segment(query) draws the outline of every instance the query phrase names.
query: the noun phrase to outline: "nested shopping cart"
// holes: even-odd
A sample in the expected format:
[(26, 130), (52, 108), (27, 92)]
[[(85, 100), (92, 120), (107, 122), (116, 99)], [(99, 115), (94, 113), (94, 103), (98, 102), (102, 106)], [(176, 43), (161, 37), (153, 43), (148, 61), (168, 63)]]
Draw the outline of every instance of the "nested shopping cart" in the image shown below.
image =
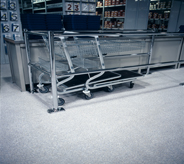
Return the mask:
[[(75, 37), (71, 40), (66, 40), (66, 38), (62, 37), (55, 38), (59, 40), (54, 42), (54, 46), (55, 56), (57, 57), (56, 62), (56, 72), (62, 71), (66, 71), (70, 73), (76, 73), (79, 71), (89, 71), (101, 69), (105, 69), (104, 61), (103, 59), (103, 55), (98, 47), (99, 45), (98, 37), (96, 35), (95, 37), (79, 39)], [(101, 84), (110, 80), (112, 80), (117, 79), (121, 77), (121, 75), (115, 72), (108, 71), (108, 72), (103, 71), (99, 73), (87, 73), (84, 75), (78, 76), (74, 75), (70, 75), (69, 77), (62, 79), (64, 78), (57, 77), (57, 90), (58, 94), (64, 94), (79, 91), (83, 91), (84, 95), (85, 93), (85, 98), (88, 99), (92, 98), (92, 94), (91, 94), (89, 89), (95, 89), (101, 87), (96, 85), (94, 85), (99, 83)], [(43, 76), (43, 72), (40, 76), (39, 84), (37, 85), (39, 88), (40, 92), (44, 93), (48, 91), (47, 87), (45, 87), (42, 83), (41, 77)], [(47, 72), (49, 68), (50, 67), (48, 61), (47, 63), (42, 59), (39, 58), (40, 62), (40, 66), (43, 67), (43, 62), (48, 65), (47, 66)], [(62, 57), (62, 61), (66, 60), (68, 64), (68, 65), (61, 63), (61, 65), (57, 59)], [(47, 38), (43, 36), (43, 38), (48, 49), (48, 40)], [(107, 86), (106, 84), (109, 91), (113, 91), (112, 85)], [(67, 69), (70, 68), (69, 70)]]
[[(27, 34), (29, 33), (25, 33), (26, 48), (28, 59), (29, 66), (30, 84), (31, 91), (33, 88), (31, 73), (31, 67), (36, 68), (42, 72), (39, 76), (39, 82), (38, 87), (41, 92), (47, 92), (48, 88), (44, 86), (44, 80), (41, 78), (46, 74), (50, 76), (50, 82), (52, 85), (53, 105), (53, 109), (47, 111), (50, 112), (57, 111), (63, 109), (62, 106), (64, 104), (64, 100), (60, 98), (58, 100), (58, 95), (80, 91), (84, 93), (86, 99), (90, 99), (93, 97), (90, 90), (105, 87), (109, 92), (113, 91), (113, 85), (130, 82), (130, 88), (134, 87), (134, 82), (136, 78), (141, 76), (140, 74), (120, 68), (113, 68), (107, 69), (105, 65), (104, 59), (107, 58), (117, 56), (123, 57), (127, 55), (137, 55), (143, 51), (141, 50), (145, 47), (145, 42), (141, 41), (126, 41), (119, 37), (113, 38), (99, 38), (99, 36), (93, 34), (88, 37), (79, 37), (82, 35), (68, 35), (62, 34), (58, 35), (54, 35), (54, 32), (50, 32), (46, 33), (33, 33), (42, 36), (49, 53), (49, 57), (38, 57), (38, 61), (34, 63), (30, 61), (30, 55), (28, 39)], [(140, 51), (137, 54), (133, 53), (135, 51)], [(126, 54), (124, 53), (126, 50)]]

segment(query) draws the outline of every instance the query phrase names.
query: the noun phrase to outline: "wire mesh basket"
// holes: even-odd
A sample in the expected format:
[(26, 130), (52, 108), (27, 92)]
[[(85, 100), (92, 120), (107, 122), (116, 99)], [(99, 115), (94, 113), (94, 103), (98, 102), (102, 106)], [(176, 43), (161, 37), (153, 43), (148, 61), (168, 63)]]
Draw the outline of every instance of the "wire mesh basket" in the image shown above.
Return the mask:
[(143, 49), (144, 51), (145, 45), (145, 41), (136, 41), (128, 40), (130, 41), (119, 40), (115, 39), (117, 40), (112, 39), (114, 40), (106, 40), (102, 39), (101, 38), (100, 43), (102, 54), (113, 55), (121, 55), (127, 53), (134, 52), (138, 53), (142, 53)]
[(98, 61), (95, 61), (84, 58), (74, 58), (73, 60), (72, 58), (72, 63), (78, 67), (85, 68), (86, 69), (95, 68), (99, 68), (100, 65)]
[[(50, 61), (47, 61), (41, 58), (39, 58), (39, 66), (44, 69), (48, 72), (51, 72), (50, 67)], [(68, 71), (68, 65), (64, 64), (59, 61), (56, 61), (55, 64), (56, 68), (56, 72), (63, 71)]]

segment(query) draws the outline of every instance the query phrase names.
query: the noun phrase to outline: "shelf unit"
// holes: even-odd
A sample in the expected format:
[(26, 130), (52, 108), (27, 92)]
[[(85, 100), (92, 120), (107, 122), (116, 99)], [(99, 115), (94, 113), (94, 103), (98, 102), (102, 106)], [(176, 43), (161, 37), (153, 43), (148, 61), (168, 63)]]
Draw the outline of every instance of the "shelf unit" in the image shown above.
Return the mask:
[(112, 1), (104, 0), (99, 0), (101, 1), (97, 1), (97, 5), (96, 10), (97, 10), (96, 15), (100, 15), (101, 17), (101, 29), (113, 29), (111, 30), (118, 29), (123, 29), (123, 26), (125, 18), (125, 12), (126, 0), (121, 1), (117, 1), (111, 0)]
[(172, 0), (151, 0), (150, 3), (148, 23), (148, 29), (150, 29), (156, 31), (167, 31), (168, 24), (169, 20), (170, 12), (171, 10)]
[(19, 3), (21, 7), (20, 9), (21, 13), (37, 13), (41, 14), (44, 13), (48, 13), (52, 14), (56, 13), (64, 15), (70, 15), (74, 14), (81, 15), (95, 15), (96, 9), (96, 1), (94, 0), (72, 0), (19, 0)]
[(20, 9), (21, 13), (41, 13), (39, 14), (46, 13), (58, 13), (63, 14), (63, 4), (62, 0), (19, 0), (19, 3), (21, 7)]

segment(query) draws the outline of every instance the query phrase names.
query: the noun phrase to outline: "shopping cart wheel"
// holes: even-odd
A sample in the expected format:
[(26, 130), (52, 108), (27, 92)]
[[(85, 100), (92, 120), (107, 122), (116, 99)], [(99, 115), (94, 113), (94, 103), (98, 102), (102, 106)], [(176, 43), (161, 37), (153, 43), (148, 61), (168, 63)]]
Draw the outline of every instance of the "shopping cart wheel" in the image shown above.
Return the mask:
[(48, 109), (47, 111), (49, 114), (61, 111), (65, 111), (65, 109), (61, 107), (62, 108), (52, 109)]
[(114, 91), (114, 87), (112, 86), (108, 86), (110, 87), (106, 87), (106, 91), (109, 92), (113, 92)]
[(130, 88), (133, 88), (134, 86), (134, 84), (131, 80), (130, 84)]
[(41, 87), (43, 88), (39, 88), (39, 92), (42, 93), (48, 93), (49, 92), (49, 88), (45, 86)]
[(61, 98), (58, 98), (58, 106), (61, 106), (65, 104), (65, 100)]
[(84, 94), (86, 100), (89, 100), (93, 98), (93, 94), (91, 92), (90, 95), (88, 95)]

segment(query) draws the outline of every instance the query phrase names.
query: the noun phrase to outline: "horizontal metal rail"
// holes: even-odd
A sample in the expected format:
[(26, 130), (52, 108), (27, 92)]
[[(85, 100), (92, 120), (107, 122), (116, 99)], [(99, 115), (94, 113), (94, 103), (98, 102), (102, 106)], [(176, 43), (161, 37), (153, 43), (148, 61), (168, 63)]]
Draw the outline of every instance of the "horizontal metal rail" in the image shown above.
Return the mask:
[[(65, 37), (84, 36), (82, 37), (86, 36), (90, 37), (99, 36), (118, 36), (116, 37), (125, 36), (154, 36), (152, 35), (157, 36), (184, 36), (184, 33), (172, 33), (162, 32), (158, 33), (152, 32), (129, 32), (113, 31), (101, 31), (95, 32), (97, 31), (91, 32), (92, 31), (88, 32), (76, 31), (68, 33), (61, 31), (52, 31), (54, 32), (54, 36), (59, 36), (63, 35), (61, 36)], [(34, 32), (31, 31), (27, 32), (26, 31), (24, 32), (30, 34), (34, 35), (38, 35), (43, 36), (41, 35), (48, 36), (46, 31), (42, 31)]]
[(88, 74), (92, 73), (96, 73), (104, 71), (116, 71), (125, 70), (131, 68), (129, 69), (136, 68), (143, 68), (149, 66), (155, 66), (166, 65), (170, 65), (174, 64), (172, 65), (179, 63), (183, 63), (181, 62), (165, 62), (161, 63), (151, 64), (138, 65), (132, 66), (118, 67), (114, 68), (104, 69), (89, 71), (75, 73), (63, 74), (62, 76), (58, 76), (57, 78), (68, 77), (66, 76), (75, 75), (81, 75), (85, 74), (89, 73)]

